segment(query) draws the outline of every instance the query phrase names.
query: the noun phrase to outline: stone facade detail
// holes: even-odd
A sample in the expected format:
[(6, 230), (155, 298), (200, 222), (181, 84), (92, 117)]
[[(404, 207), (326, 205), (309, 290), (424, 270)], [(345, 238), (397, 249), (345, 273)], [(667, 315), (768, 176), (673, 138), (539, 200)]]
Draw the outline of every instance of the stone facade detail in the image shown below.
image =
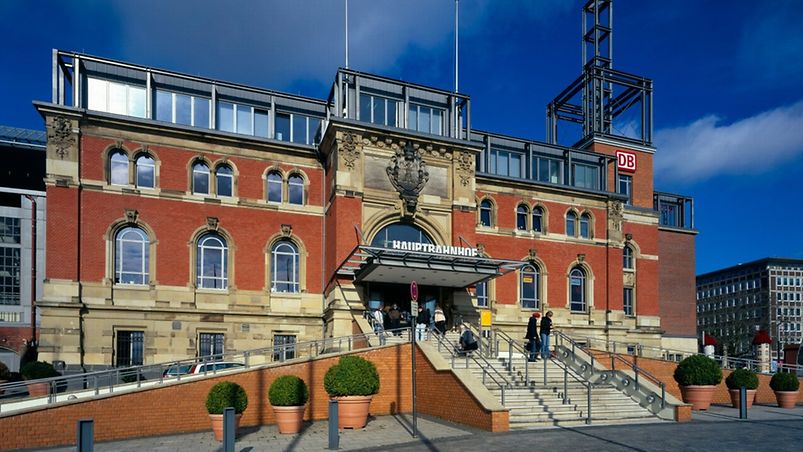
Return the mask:
[(390, 160), (387, 169), (387, 174), (391, 183), (398, 192), (405, 205), (405, 216), (414, 216), (418, 203), (418, 196), (429, 179), (429, 174), (426, 163), (423, 159), (420, 151), (412, 143), (407, 142), (403, 149), (402, 148), (396, 149), (395, 154)]

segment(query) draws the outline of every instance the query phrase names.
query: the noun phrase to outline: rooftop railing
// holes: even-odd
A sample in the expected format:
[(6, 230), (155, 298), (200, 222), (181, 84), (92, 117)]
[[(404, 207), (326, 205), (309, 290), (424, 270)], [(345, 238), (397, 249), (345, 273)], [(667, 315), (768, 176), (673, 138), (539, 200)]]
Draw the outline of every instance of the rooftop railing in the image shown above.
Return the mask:
[(685, 229), (694, 230), (694, 203), (693, 198), (675, 194), (660, 192), (654, 192), (654, 209), (659, 213), (659, 225), (672, 228)]

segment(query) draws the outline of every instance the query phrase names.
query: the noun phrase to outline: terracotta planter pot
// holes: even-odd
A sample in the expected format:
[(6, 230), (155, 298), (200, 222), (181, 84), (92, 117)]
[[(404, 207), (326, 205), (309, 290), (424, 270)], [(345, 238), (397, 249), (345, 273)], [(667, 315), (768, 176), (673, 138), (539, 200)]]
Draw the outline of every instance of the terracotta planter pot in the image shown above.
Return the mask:
[[(740, 389), (729, 389), (729, 392), (733, 408), (740, 409)], [(747, 408), (750, 409), (754, 402), (756, 395), (757, 390), (751, 390), (747, 389), (746, 394)]]
[(709, 385), (691, 385), (687, 386), (680, 386), (683, 401), (692, 405), (692, 410), (707, 410), (710, 406), (714, 391), (717, 386)]
[[(213, 432), (216, 440), (219, 441), (223, 441), (223, 414), (209, 414), (212, 425)], [(235, 414), (235, 436), (236, 438), (239, 427), (242, 414)]]
[(774, 391), (779, 408), (789, 408), (787, 409), (795, 408), (797, 402), (799, 391)]
[(303, 422), (303, 418), (306, 406), (305, 404), (301, 406), (272, 406), (275, 414), (277, 426), (281, 434), (294, 434), (300, 432)]
[(30, 396), (32, 397), (47, 396), (49, 393), (49, 383), (28, 383), (26, 385)]
[(338, 427), (341, 429), (346, 428), (357, 429), (365, 427), (367, 420), (371, 400), (373, 396), (346, 396), (332, 398), (338, 401)]

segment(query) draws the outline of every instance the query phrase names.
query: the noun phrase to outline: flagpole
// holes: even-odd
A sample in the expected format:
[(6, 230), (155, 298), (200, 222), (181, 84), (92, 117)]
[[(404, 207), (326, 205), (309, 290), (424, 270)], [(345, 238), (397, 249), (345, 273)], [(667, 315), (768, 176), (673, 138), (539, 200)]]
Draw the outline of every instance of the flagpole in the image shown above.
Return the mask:
[(348, 0), (345, 0), (345, 68), (348, 69), (349, 67), (349, 46), (348, 27)]

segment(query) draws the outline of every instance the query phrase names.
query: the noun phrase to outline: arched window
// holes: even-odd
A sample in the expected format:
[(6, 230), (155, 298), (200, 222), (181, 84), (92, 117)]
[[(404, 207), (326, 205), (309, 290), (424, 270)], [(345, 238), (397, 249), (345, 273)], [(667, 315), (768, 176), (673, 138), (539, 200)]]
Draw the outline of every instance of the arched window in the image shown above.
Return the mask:
[(110, 176), (110, 183), (114, 185), (128, 185), (129, 181), (129, 162), (127, 154), (122, 150), (116, 150), (110, 156), (109, 166)]
[(298, 250), (295, 244), (288, 240), (283, 240), (276, 243), (272, 248), (271, 263), (271, 292), (292, 293), (299, 293), (299, 255)]
[(634, 260), (633, 249), (628, 245), (626, 245), (623, 250), (623, 269), (634, 269)]
[(577, 216), (573, 211), (569, 211), (566, 216), (566, 235), (573, 238), (576, 234), (576, 224)]
[(537, 309), (539, 306), (538, 294), (539, 276), (538, 270), (535, 266), (527, 265), (520, 272), (520, 297), (521, 307), (527, 309)]
[(578, 267), (571, 270), (569, 277), (570, 287), (570, 310), (576, 312), (586, 312), (586, 276), (584, 270)]
[(516, 224), (518, 230), (527, 231), (528, 207), (524, 205), (518, 205), (516, 212)]
[(590, 215), (587, 213), (583, 213), (580, 218), (580, 237), (588, 239), (591, 238), (591, 231), (590, 227), (591, 219)]
[(228, 265), (227, 246), (225, 239), (216, 233), (207, 233), (199, 238), (197, 248), (196, 261), (197, 287), (201, 288), (218, 289), (226, 289), (228, 285), (227, 269)]
[(149, 154), (142, 154), (136, 158), (136, 186), (146, 188), (155, 188), (155, 161)]
[(218, 196), (224, 196), (229, 197), (233, 195), (233, 172), (231, 167), (226, 164), (221, 164), (216, 167), (216, 192)]
[(270, 171), (267, 176), (267, 201), (269, 202), (282, 203), (282, 175), (277, 171)]
[(144, 285), (149, 283), (149, 240), (147, 234), (141, 229), (137, 227), (131, 226), (123, 228), (116, 233), (115, 240), (115, 255), (114, 264), (115, 278), (114, 282), (117, 284), (131, 284)]
[(432, 244), (433, 242), (424, 230), (415, 225), (403, 223), (393, 223), (382, 228), (374, 237), (371, 242), (371, 246), (377, 247), (392, 248), (392, 241)]
[(532, 213), (532, 230), (539, 233), (543, 232), (543, 209), (539, 206), (534, 206)]
[(481, 225), (490, 227), (493, 226), (492, 219), (492, 214), (493, 208), (492, 204), (490, 200), (484, 199), (486, 200), (481, 201), (480, 206), (480, 223)]
[(288, 177), (288, 201), (290, 204), (303, 205), (304, 203), (304, 180), (302, 176), (298, 174), (293, 174)]
[(208, 166), (204, 163), (199, 161), (194, 164), (192, 172), (193, 173), (192, 190), (194, 194), (209, 194), (209, 175), (210, 175)]

